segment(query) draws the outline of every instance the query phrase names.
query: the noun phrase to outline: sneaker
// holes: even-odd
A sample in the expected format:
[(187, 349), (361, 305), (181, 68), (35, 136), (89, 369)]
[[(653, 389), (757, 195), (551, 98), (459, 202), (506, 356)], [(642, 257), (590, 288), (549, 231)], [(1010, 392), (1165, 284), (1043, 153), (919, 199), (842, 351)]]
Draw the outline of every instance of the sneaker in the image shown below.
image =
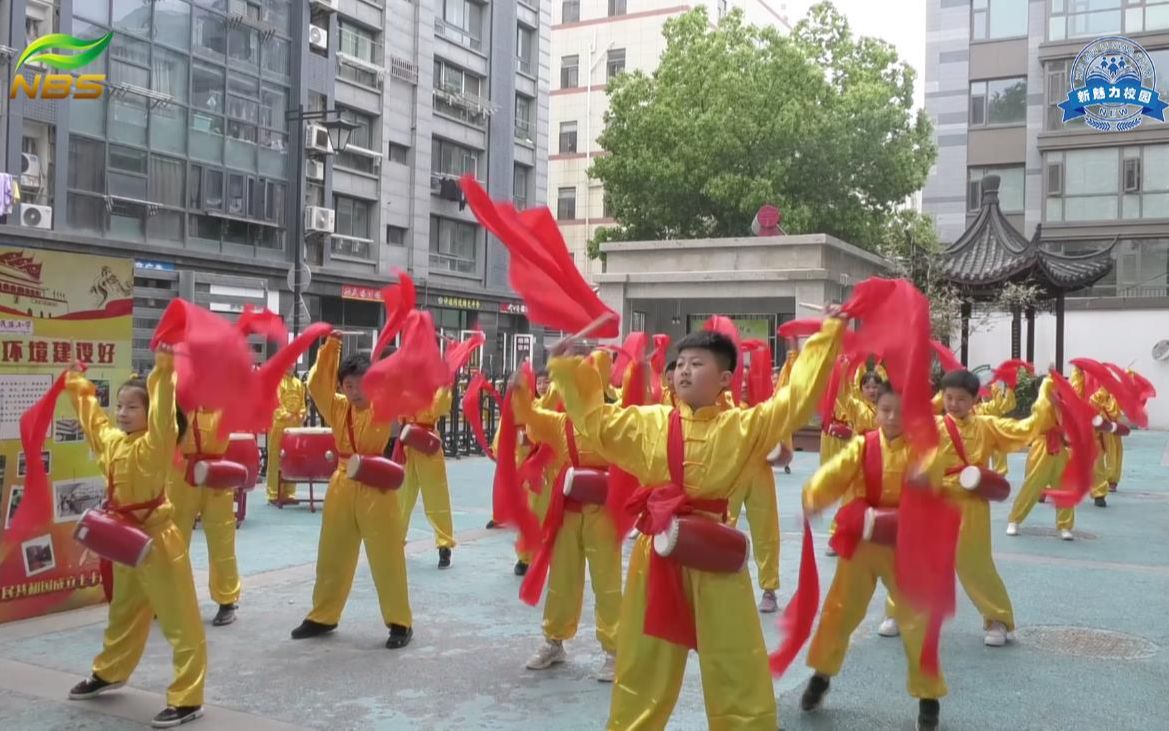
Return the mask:
[(556, 640), (547, 640), (540, 648), (526, 663), (526, 668), (532, 670), (541, 670), (549, 668), (555, 664), (566, 662), (567, 655), (564, 649), (562, 641)]
[(991, 623), (991, 626), (987, 629), (984, 641), (984, 645), (992, 647), (1001, 647), (1007, 644), (1009, 634), (1005, 624), (996, 621)]
[(1070, 530), (1065, 529), (1060, 531), (1060, 536), (1061, 540), (1068, 541), (1074, 540), (1074, 533)]
[(1101, 508), (1106, 508), (1107, 506), (1106, 498), (1102, 496), (1094, 498), (1094, 506)]
[(485, 528), (489, 530), (493, 529), (497, 529), (499, 527), (495, 520), (491, 519), (486, 523)]
[(517, 561), (514, 567), (514, 574), (521, 577), (526, 575), (529, 565), (529, 564), (523, 561)]
[(385, 645), (386, 649), (400, 649), (409, 644), (412, 639), (413, 633), (412, 627), (407, 627), (395, 624), (389, 625), (389, 637)]
[(1045, 495), (1041, 494), (1037, 501), (1039, 503), (1046, 503), (1046, 499), (1047, 500)]
[(801, 710), (808, 712), (813, 711), (821, 707), (824, 697), (829, 690), (830, 682), (829, 678), (817, 673), (812, 676), (801, 698), (800, 703)]
[(1113, 493), (1117, 492), (1118, 488), (1118, 483), (1112, 482), (1110, 483), (1109, 484), (1109, 492)]
[(762, 613), (775, 613), (778, 608), (776, 596), (774, 590), (764, 590), (759, 606), (759, 611)]
[(291, 632), (291, 638), (296, 640), (314, 637), (326, 634), (336, 629), (337, 624), (323, 624), (307, 619), (305, 619), (301, 624)]
[(221, 604), (212, 622), (212, 626), (225, 626), (233, 623), (236, 619), (236, 613), (237, 605), (233, 604)]
[(790, 465), (784, 467), (784, 473), (788, 475), (792, 474), (791, 473), (791, 470)]
[(605, 658), (595, 677), (598, 682), (606, 683), (610, 683), (614, 682), (615, 674), (615, 655), (606, 652)]
[(883, 620), (878, 629), (879, 636), (884, 637), (896, 637), (900, 635), (900, 631), (897, 622), (894, 618), (887, 617)]
[(438, 549), (439, 558), (438, 563), (438, 569), (446, 569), (451, 567), (451, 556), (452, 552), (450, 547), (444, 547)]
[(95, 675), (91, 675), (90, 677), (76, 684), (69, 692), (68, 697), (71, 700), (88, 700), (104, 693), (118, 689), (124, 686), (125, 682), (109, 683), (101, 679)]
[(1018, 536), (1018, 524), (1014, 522), (1009, 522), (1006, 529), (1006, 535), (1011, 536)]
[(935, 731), (940, 728), (940, 722), (939, 718), (940, 710), (940, 705), (937, 699), (921, 699), (919, 702), (919, 714), (916, 727), (918, 731)]
[(826, 548), (825, 554), (830, 557), (835, 557), (838, 555), (835, 549), (830, 545)]
[(187, 706), (177, 707), (169, 706), (154, 717), (151, 723), (152, 728), (172, 728), (199, 719), (203, 714), (202, 706)]

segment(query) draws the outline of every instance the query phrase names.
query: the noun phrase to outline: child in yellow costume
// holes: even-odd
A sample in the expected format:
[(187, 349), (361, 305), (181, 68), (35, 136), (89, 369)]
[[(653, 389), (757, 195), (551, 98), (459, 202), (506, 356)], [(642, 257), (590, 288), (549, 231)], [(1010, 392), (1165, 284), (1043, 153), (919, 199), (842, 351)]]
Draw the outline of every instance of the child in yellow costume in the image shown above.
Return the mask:
[[(847, 393), (838, 398), (839, 409), (845, 413), (848, 423), (852, 425), (854, 437), (862, 435), (877, 428), (875, 403), (881, 384), (887, 380), (887, 374), (882, 366), (878, 365), (874, 370), (863, 369), (858, 371), (855, 382), (851, 383)], [(829, 526), (829, 537), (834, 536), (837, 526), (834, 519)], [(825, 550), (827, 556), (835, 556), (836, 552), (829, 544)], [(827, 464), (822, 457), (821, 465)]]
[(279, 475), (280, 463), (280, 451), (283, 435), (286, 429), (303, 426), (307, 413), (306, 388), (290, 366), (290, 371), (283, 376), (278, 389), (278, 406), (273, 415), (273, 421), (267, 437), (267, 466), (266, 470), (267, 496), (269, 504), (294, 501), (296, 497), (296, 487), (294, 483), (280, 481)]
[[(993, 561), (989, 504), (987, 500), (961, 487), (957, 480), (959, 472), (966, 466), (986, 467), (994, 451), (1011, 452), (1030, 443), (1055, 425), (1054, 412), (1048, 399), (1050, 379), (1045, 381), (1030, 418), (1018, 420), (979, 415), (974, 412), (974, 404), (981, 386), (978, 377), (966, 370), (954, 370), (944, 376), (941, 383), (945, 415), (939, 418), (940, 455), (945, 471), (943, 490), (961, 511), (962, 517), (956, 552), (956, 573), (966, 592), (984, 618), (985, 646), (1001, 647), (1011, 639), (1015, 626), (1013, 610), (1007, 591)], [(887, 604), (887, 617), (878, 631), (883, 636), (895, 636), (899, 631), (891, 599)]]
[[(939, 700), (947, 694), (947, 686), (942, 676), (932, 677), (922, 672), (919, 662), (926, 629), (926, 618), (909, 607), (900, 596), (895, 573), (895, 548), (861, 539), (851, 557), (841, 556), (808, 652), (807, 665), (815, 671), (801, 699), (801, 707), (805, 712), (819, 708), (834, 676), (838, 674), (843, 664), (851, 635), (863, 620), (879, 578), (897, 606), (908, 667), (908, 692), (919, 700), (918, 729), (938, 729)], [(839, 500), (845, 503), (860, 500), (873, 508), (896, 509), (899, 505), (906, 472), (910, 468), (911, 450), (902, 436), (901, 399), (886, 382), (882, 382), (877, 402), (876, 418), (880, 429), (869, 436), (857, 436), (828, 464), (821, 467), (804, 488), (803, 501), (806, 514), (815, 515)], [(934, 482), (940, 481), (940, 463), (935, 462)]]
[(173, 649), (174, 679), (167, 691), (167, 707), (152, 720), (153, 728), (170, 728), (201, 717), (207, 661), (205, 636), (198, 606), (190, 561), (183, 535), (172, 520), (173, 508), (165, 496), (165, 482), (179, 432), (176, 420), (173, 357), (164, 345), (156, 355), (156, 365), (146, 381), (131, 379), (117, 391), (116, 428), (98, 403), (95, 386), (79, 373), (70, 373), (66, 385), (91, 449), (108, 481), (108, 510), (139, 526), (152, 537), (152, 546), (142, 565), (133, 568), (119, 563), (113, 564), (113, 587), (102, 651), (93, 661), (92, 676), (71, 688), (69, 698), (84, 701), (123, 686), (129, 680), (146, 646), (154, 616)]
[[(1012, 505), (1006, 532), (1007, 536), (1016, 536), (1020, 525), (1027, 517), (1044, 490), (1059, 487), (1063, 473), (1069, 458), (1069, 451), (1064, 439), (1062, 429), (1057, 425), (1032, 442), (1028, 454), (1024, 481)], [(1062, 540), (1074, 540), (1075, 507), (1069, 508), (1056, 508), (1056, 526)]]
[[(998, 417), (1005, 417), (1014, 411), (1017, 405), (1014, 389), (1009, 388), (1004, 382), (995, 382), (991, 387), (991, 398), (980, 402), (975, 407), (975, 413), (980, 415)], [(997, 451), (993, 454), (991, 462), (993, 469), (1000, 474), (1006, 476), (1008, 472), (1008, 466), (1007, 453)]]
[(206, 540), (209, 562), (209, 588), (212, 599), (220, 606), (212, 622), (213, 626), (225, 626), (235, 621), (237, 605), (242, 590), (235, 549), (236, 521), (233, 490), (194, 486), (191, 482), (191, 470), (198, 461), (221, 459), (230, 442), (219, 434), (221, 413), (199, 409), (187, 416), (187, 428), (179, 444), (183, 459), (179, 464), (172, 464), (167, 484), (167, 495), (174, 508), (174, 520), (189, 548), (195, 522), (200, 519)]
[[(792, 382), (769, 400), (751, 409), (720, 409), (718, 401), (731, 382), (738, 351), (728, 337), (709, 331), (694, 332), (680, 343), (674, 381), (678, 405), (625, 408), (603, 403), (604, 381), (597, 369), (580, 358), (555, 357), (549, 366), (554, 382), (562, 393), (569, 418), (605, 461), (632, 474), (644, 486), (634, 498), (648, 501), (639, 521), (642, 532), (632, 548), (618, 631), (616, 675), (607, 729), (664, 729), (680, 692), (688, 652), (698, 646), (708, 723), (711, 728), (776, 729), (776, 702), (762, 632), (754, 604), (748, 571), (723, 572), (702, 571), (659, 556), (651, 547), (666, 515), (648, 510), (651, 503), (673, 512), (690, 511), (691, 518), (726, 523), (727, 502), (755, 465), (798, 425), (806, 423), (827, 382), (843, 336), (843, 321), (830, 317), (820, 333), (810, 339), (793, 369)], [(686, 598), (682, 604), (650, 590), (649, 571), (666, 571)], [(646, 633), (651, 626), (672, 640)]]
[[(1123, 453), (1121, 437), (1111, 433), (1097, 431), (1096, 435), (1101, 448), (1094, 467), (1092, 496), (1096, 507), (1107, 507), (1107, 494), (1116, 490), (1122, 469)], [(1100, 416), (1109, 421), (1120, 421), (1121, 411), (1116, 399), (1103, 388), (1099, 388), (1091, 397), (1090, 401)]]
[[(439, 557), (438, 569), (450, 568), (452, 549), (455, 545), (450, 493), (445, 466), (445, 454), (441, 448), (433, 454), (429, 455), (403, 444), (405, 459), (405, 480), (399, 491), (404, 531), (408, 531), (411, 516), (421, 490), (426, 516), (432, 528)], [(415, 429), (424, 429), (437, 435), (436, 426), (438, 419), (448, 416), (452, 403), (451, 389), (445, 387), (438, 390), (428, 408), (402, 421)]]
[[(550, 486), (556, 475), (556, 466), (553, 461), (542, 473), (540, 482), (536, 484), (524, 484), (529, 504), (538, 521), (543, 522), (551, 500)], [(536, 377), (537, 393), (536, 404), (541, 408), (552, 410), (559, 408), (559, 398), (551, 387), (551, 383), (546, 372), (541, 370)], [(525, 426), (521, 421), (515, 424), (521, 435), (517, 438), (516, 459), (517, 468), (521, 467), (534, 451), (534, 446), (528, 437)], [(517, 542), (515, 552), (517, 560), (513, 571), (516, 576), (525, 576), (533, 557), (531, 551), (521, 551)], [(493, 442), (493, 449), (498, 453), (499, 432), (497, 430)], [(496, 522), (493, 518), (487, 527), (494, 528)]]
[[(595, 602), (596, 635), (606, 658), (595, 677), (602, 682), (612, 682), (615, 670), (616, 638), (621, 599), (621, 551), (615, 525), (604, 505), (584, 504), (567, 497), (561, 498), (550, 491), (562, 488), (555, 476), (545, 486), (553, 500), (563, 499), (563, 521), (555, 536), (548, 576), (543, 620), (544, 644), (528, 661), (526, 667), (535, 670), (545, 669), (568, 659), (562, 643), (576, 635), (584, 597), (585, 567), (587, 561)], [(512, 402), (516, 420), (526, 425), (526, 431), (533, 443), (549, 445), (554, 451), (556, 476), (562, 469), (581, 468), (607, 469), (607, 465), (595, 452), (586, 438), (577, 431), (564, 413), (546, 409), (533, 402), (526, 386), (518, 382)]]
[(373, 409), (362, 389), (362, 378), (371, 365), (368, 355), (352, 354), (341, 363), (341, 337), (335, 332), (326, 339), (308, 376), (308, 390), (325, 423), (332, 429), (338, 453), (338, 465), (329, 482), (321, 523), (312, 611), (291, 634), (293, 640), (314, 637), (333, 631), (339, 624), (352, 584), (362, 543), (374, 581), (383, 620), (390, 632), (385, 647), (398, 650), (409, 643), (413, 635), (404, 546), (405, 531), (397, 495), (355, 481), (347, 476), (348, 460), (355, 455), (382, 456), (391, 435), (391, 422), (375, 420)]

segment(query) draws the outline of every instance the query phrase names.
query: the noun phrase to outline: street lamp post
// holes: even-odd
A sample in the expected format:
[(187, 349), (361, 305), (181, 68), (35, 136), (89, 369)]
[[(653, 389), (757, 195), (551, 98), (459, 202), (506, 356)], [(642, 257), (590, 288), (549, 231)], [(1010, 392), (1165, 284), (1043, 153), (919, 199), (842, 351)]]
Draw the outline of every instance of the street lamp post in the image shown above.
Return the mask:
[(344, 152), (356, 124), (340, 118), (340, 111), (336, 109), (306, 111), (301, 103), (296, 109), (288, 110), (286, 116), (290, 130), (294, 130), (299, 138), (294, 140), (294, 182), (296, 191), (293, 233), (294, 258), (291, 273), (291, 286), (294, 298), (292, 323), (293, 337), (299, 336), (302, 326), (301, 319), (305, 266), (305, 248), (304, 211), (306, 188), (305, 154), (307, 129), (310, 123), (315, 123), (327, 129), (334, 152)]

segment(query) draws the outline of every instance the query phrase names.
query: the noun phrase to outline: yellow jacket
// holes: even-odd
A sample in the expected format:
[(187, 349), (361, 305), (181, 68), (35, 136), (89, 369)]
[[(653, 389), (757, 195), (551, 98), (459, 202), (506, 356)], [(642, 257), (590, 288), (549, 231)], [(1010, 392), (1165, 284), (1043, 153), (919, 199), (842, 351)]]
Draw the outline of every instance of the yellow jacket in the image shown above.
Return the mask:
[[(308, 376), (308, 390), (325, 423), (332, 429), (340, 457), (338, 469), (344, 469), (347, 465), (347, 456), (351, 454), (382, 455), (391, 436), (391, 422), (375, 422), (372, 408), (352, 408), (347, 398), (336, 390), (342, 343), (329, 337), (320, 349), (315, 363)], [(350, 425), (356, 444), (350, 438)]]
[[(804, 504), (806, 508), (817, 512), (823, 510), (839, 501), (844, 504), (856, 499), (866, 499), (867, 493), (864, 471), (864, 457), (865, 437), (857, 436), (850, 440), (846, 446), (826, 464), (819, 468), (804, 488)], [(882, 456), (882, 488), (879, 507), (895, 507), (899, 505), (901, 491), (912, 454), (907, 441), (901, 437), (889, 440), (882, 431), (878, 433)], [(941, 481), (942, 461), (934, 459), (926, 470), (932, 485)]]
[(226, 452), (229, 446), (229, 437), (219, 437), (219, 428), (222, 412), (199, 409), (187, 415), (188, 427), (178, 446), (184, 456), (198, 455), (215, 456), (221, 456)]
[[(548, 444), (553, 450), (558, 464), (566, 464), (570, 459), (566, 431), (569, 418), (566, 413), (549, 410), (534, 402), (526, 387), (521, 386), (512, 393), (512, 409), (517, 423), (523, 423), (529, 440), (537, 444)], [(580, 460), (580, 466), (589, 467), (603, 467), (608, 466), (586, 437), (573, 426), (574, 440)]]

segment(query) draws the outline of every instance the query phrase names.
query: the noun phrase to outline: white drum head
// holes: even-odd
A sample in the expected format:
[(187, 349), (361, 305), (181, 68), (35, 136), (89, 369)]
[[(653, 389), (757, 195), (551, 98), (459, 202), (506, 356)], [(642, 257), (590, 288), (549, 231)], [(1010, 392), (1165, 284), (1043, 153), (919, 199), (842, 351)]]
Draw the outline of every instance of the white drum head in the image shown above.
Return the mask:
[(305, 435), (328, 434), (332, 434), (332, 429), (327, 427), (297, 427), (284, 430), (284, 435), (289, 435), (296, 434)]
[(248, 433), (231, 433), (229, 436), (229, 441), (246, 441), (255, 442), (256, 438), (254, 434)]
[(143, 546), (136, 559), (134, 566), (136, 567), (142, 564), (148, 556), (153, 544), (153, 540), (151, 537)]
[(209, 471), (209, 464), (205, 461), (198, 461), (193, 468), (193, 475), (196, 485), (201, 486), (205, 484)]
[(360, 468), (362, 457), (359, 455), (355, 455), (350, 458), (347, 464), (346, 471), (347, 476), (351, 479), (355, 479), (356, 475)]
[(1097, 429), (1104, 425), (1105, 420), (1103, 416), (1098, 414), (1099, 415), (1094, 416), (1092, 422), (1092, 426)]
[(980, 468), (976, 466), (972, 465), (964, 468), (959, 474), (958, 482), (965, 490), (975, 490), (979, 485), (982, 477)]
[(566, 496), (570, 495), (571, 493), (573, 482), (575, 475), (575, 468), (570, 467), (568, 470), (565, 478), (563, 491)]
[(868, 507), (865, 512), (862, 534), (863, 541), (871, 541), (875, 524), (876, 512), (874, 508)]
[(653, 537), (653, 544), (655, 552), (662, 557), (667, 557), (672, 554), (676, 547), (679, 535), (680, 522), (674, 517), (665, 531)]

